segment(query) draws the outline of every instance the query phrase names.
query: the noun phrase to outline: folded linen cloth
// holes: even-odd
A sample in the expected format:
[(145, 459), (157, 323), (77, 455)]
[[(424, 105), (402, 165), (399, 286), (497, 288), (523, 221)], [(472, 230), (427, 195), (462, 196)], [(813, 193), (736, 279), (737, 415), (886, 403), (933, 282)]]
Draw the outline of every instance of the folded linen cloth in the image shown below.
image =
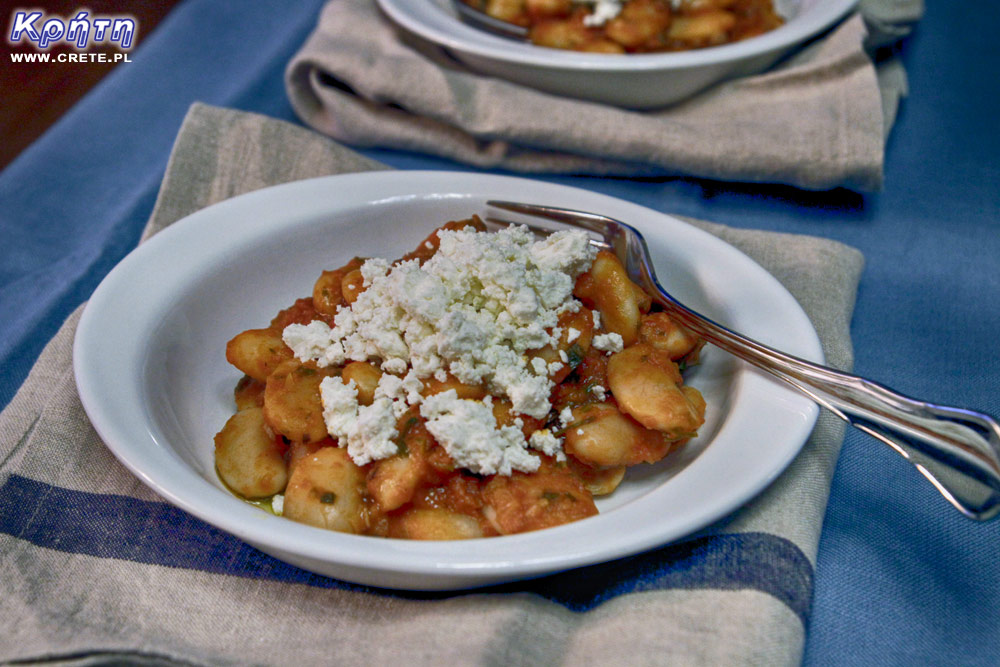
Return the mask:
[[(47, 346), (22, 388), (0, 416), (0, 662), (25, 660), (76, 663), (114, 661), (198, 664), (384, 664), (392, 660), (415, 664), (615, 664), (626, 654), (630, 664), (798, 664), (802, 655), (820, 527), (844, 427), (824, 413), (800, 455), (770, 489), (732, 516), (686, 541), (611, 563), (484, 590), (442, 594), (414, 594), (371, 589), (313, 575), (276, 560), (168, 505), (115, 460), (89, 423), (78, 398), (72, 373), (72, 344), (78, 311)], [(308, 130), (253, 114), (195, 104), (180, 130), (145, 238), (194, 211), (237, 194), (305, 177), (378, 169), (384, 167)], [(848, 327), (862, 263), (861, 253), (835, 242), (816, 238), (739, 229), (692, 221), (750, 254), (795, 293), (816, 326), (830, 364), (845, 369), (853, 363)]]
[[(536, 172), (618, 175), (684, 175), (731, 181), (784, 183), (814, 190), (843, 186), (866, 192), (881, 188), (885, 141), (906, 87), (905, 73), (896, 59), (888, 59), (883, 66), (894, 74), (880, 77), (865, 48), (866, 23), (858, 14), (765, 74), (722, 83), (668, 109), (640, 112), (560, 97), (470, 71), (439, 48), (396, 29), (371, 0), (330, 0), (324, 7), (315, 30), (287, 67), (285, 84), (294, 109), (306, 124), (347, 144), (366, 147), (379, 146), (438, 155), (480, 167)], [(891, 33), (897, 39), (921, 15), (921, 0), (868, 0), (863, 7), (875, 20), (872, 36), (881, 45)]]

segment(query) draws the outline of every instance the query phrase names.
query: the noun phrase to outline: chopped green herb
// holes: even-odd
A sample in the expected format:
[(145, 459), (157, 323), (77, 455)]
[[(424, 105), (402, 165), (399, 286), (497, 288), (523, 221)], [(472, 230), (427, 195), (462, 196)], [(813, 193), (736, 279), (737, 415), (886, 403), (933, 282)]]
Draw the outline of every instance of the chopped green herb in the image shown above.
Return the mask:
[(584, 357), (584, 352), (578, 344), (574, 343), (566, 350), (568, 365), (572, 368), (574, 368), (582, 362)]
[(415, 417), (411, 417), (404, 425), (401, 433), (394, 441), (398, 448), (398, 453), (402, 456), (408, 456), (409, 454), (408, 446), (406, 444), (405, 439), (413, 426), (417, 424), (419, 420)]

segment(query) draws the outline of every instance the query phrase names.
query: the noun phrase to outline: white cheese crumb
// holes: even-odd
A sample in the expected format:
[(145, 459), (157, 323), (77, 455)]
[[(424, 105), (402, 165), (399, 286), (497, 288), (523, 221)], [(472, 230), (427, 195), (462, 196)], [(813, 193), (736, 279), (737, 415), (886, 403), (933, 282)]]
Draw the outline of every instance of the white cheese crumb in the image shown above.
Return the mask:
[(401, 375), (407, 372), (408, 366), (407, 362), (405, 360), (398, 358), (393, 358), (385, 361), (381, 364), (381, 368), (383, 371), (397, 375)]
[(400, 434), (396, 428), (397, 417), (393, 408), (393, 402), (384, 398), (374, 400), (371, 405), (359, 407), (355, 425), (348, 437), (348, 453), (358, 465), (363, 465), (371, 461), (386, 458), (397, 453), (399, 448), (394, 439)]
[(572, 409), (568, 406), (560, 410), (559, 417), (560, 423), (564, 428), (568, 426), (572, 423), (574, 419)]
[(618, 333), (611, 333), (594, 335), (592, 345), (595, 349), (606, 352), (609, 354), (620, 352), (623, 348), (623, 339)]
[(331, 364), (326, 353), (332, 342), (330, 327), (322, 321), (315, 320), (307, 324), (290, 324), (283, 330), (282, 338), (285, 343), (292, 351), (296, 358), (303, 360), (311, 359), (316, 361), (321, 368)]
[(592, 14), (584, 17), (584, 25), (588, 27), (599, 27), (604, 25), (607, 21), (617, 17), (622, 8), (622, 0), (573, 0), (578, 4), (586, 4), (594, 6)]
[(357, 465), (364, 465), (372, 461), (392, 456), (399, 450), (394, 440), (399, 435), (395, 425), (397, 417), (391, 400), (383, 397), (375, 399), (370, 406), (360, 406), (357, 399), (357, 387), (353, 379), (346, 385), (338, 378), (328, 377), (323, 379), (320, 385), (321, 400), (324, 408), (323, 417), (330, 435), (338, 439), (340, 446), (346, 446), (350, 457)]
[(563, 230), (552, 233), (544, 239), (533, 244), (530, 249), (530, 255), (536, 266), (544, 271), (577, 276), (589, 270), (595, 253), (590, 244), (589, 236), (585, 233), (569, 230)]
[(567, 332), (567, 340), (566, 338), (567, 343), (571, 343), (575, 341), (582, 334), (579, 330), (573, 327), (568, 327)]
[(594, 396), (598, 400), (603, 402), (607, 396), (607, 390), (603, 386), (597, 385), (592, 386), (590, 391)]
[(401, 417), (405, 413), (409, 406), (419, 404), (423, 398), (420, 393), (424, 388), (423, 383), (411, 372), (402, 378), (386, 373), (381, 376), (374, 393), (374, 399), (385, 398), (391, 401), (396, 417)]
[(320, 390), (324, 421), (330, 435), (336, 438), (346, 438), (352, 423), (356, 420), (358, 407), (357, 393), (357, 384), (352, 380), (345, 385), (339, 378), (327, 377), (321, 381)]
[(284, 496), (281, 494), (277, 494), (272, 497), (271, 504), (272, 510), (276, 515), (280, 516), (283, 512), (283, 508)]
[[(453, 376), (465, 384), (483, 384), (492, 395), (510, 398), (514, 412), (542, 419), (550, 412), (551, 376), (569, 362), (564, 352), (560, 354), (561, 363), (527, 358), (526, 352), (558, 343), (556, 322), (562, 313), (577, 312), (582, 305), (571, 296), (577, 276), (589, 269), (597, 253), (584, 231), (560, 231), (537, 243), (526, 227), (511, 227), (491, 235), (471, 229), (438, 231), (439, 249), (422, 265), (415, 259), (392, 265), (385, 259), (368, 259), (361, 268), (365, 289), (352, 304), (338, 308), (332, 329), (322, 322), (287, 326), (282, 336), (300, 361), (314, 361), (321, 366), (372, 360), (385, 372), (372, 406), (358, 406), (356, 388), (329, 377), (320, 387), (327, 429), (359, 465), (395, 454), (395, 422), (410, 406), (420, 404), (433, 413), (421, 396), (422, 381), (432, 376), (443, 382)], [(524, 470), (538, 461), (519, 458), (517, 447), (527, 452), (523, 435), (496, 428), (495, 419), (491, 430), (502, 435), (479, 438), (483, 448), (471, 454), (455, 443), (464, 467), (473, 470)], [(437, 428), (444, 434), (455, 430), (454, 419), (443, 414), (437, 416)]]
[(562, 441), (554, 436), (548, 429), (539, 429), (532, 433), (528, 441), (531, 448), (542, 452), (547, 455), (552, 456), (558, 461), (565, 461), (565, 455), (562, 448)]
[(595, 331), (600, 330), (601, 326), (601, 316), (599, 311), (595, 309), (591, 311), (594, 328)]
[(498, 428), (491, 408), (482, 402), (466, 399), (459, 399), (454, 389), (425, 398), (420, 409), (421, 415), (427, 420), (426, 427), (459, 467), (465, 468), (474, 473), (485, 475), (496, 474), (509, 475), (515, 470), (534, 472), (540, 466), (540, 460), (528, 452), (523, 434), (518, 427), (512, 426)]

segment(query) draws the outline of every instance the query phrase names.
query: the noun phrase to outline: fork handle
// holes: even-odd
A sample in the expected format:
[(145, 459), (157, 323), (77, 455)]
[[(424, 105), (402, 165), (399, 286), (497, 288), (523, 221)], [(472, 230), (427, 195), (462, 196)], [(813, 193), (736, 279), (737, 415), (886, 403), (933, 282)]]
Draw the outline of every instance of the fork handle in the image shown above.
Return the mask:
[[(602, 215), (555, 207), (490, 200), (488, 205), (509, 211), (557, 221), (596, 233), (601, 240), (590, 239), (592, 244), (611, 250), (625, 263), (630, 277), (639, 281), (648, 292), (681, 323), (709, 342), (783, 380), (852, 425), (890, 446), (916, 467), (955, 508), (971, 519), (986, 520), (1000, 514), (1000, 425), (994, 417), (980, 412), (919, 401), (902, 395), (878, 383), (789, 355), (757, 342), (718, 324), (681, 304), (662, 288), (656, 279), (642, 234), (628, 224)], [(532, 227), (536, 232), (552, 232)]]
[(938, 405), (909, 398), (875, 382), (786, 354), (734, 332), (689, 309), (667, 295), (663, 295), (658, 301), (684, 325), (716, 346), (787, 382), (847, 422), (891, 447), (916, 467), (952, 505), (970, 519), (987, 520), (1000, 513), (1000, 423), (990, 415), (966, 409)]

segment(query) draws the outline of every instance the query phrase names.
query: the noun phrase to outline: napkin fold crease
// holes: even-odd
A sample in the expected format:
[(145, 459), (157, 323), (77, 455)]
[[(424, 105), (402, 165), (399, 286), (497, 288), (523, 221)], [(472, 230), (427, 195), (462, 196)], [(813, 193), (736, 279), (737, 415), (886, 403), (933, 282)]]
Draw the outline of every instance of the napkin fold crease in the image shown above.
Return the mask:
[(478, 167), (526, 172), (629, 176), (689, 176), (728, 181), (783, 183), (807, 189), (851, 188), (863, 192), (881, 188), (885, 142), (905, 90), (905, 74), (897, 59), (888, 59), (897, 75), (880, 78), (866, 48), (901, 38), (922, 14), (921, 0), (867, 0), (857, 13), (763, 74), (723, 82), (679, 104), (661, 110), (635, 111), (551, 95), (512, 82), (477, 74), (449, 56), (445, 50), (396, 28), (370, 0), (329, 0), (320, 14), (318, 25), (286, 69), (286, 87), (293, 106), (304, 123), (340, 141), (359, 147), (382, 147), (437, 155)]
[[(21, 389), (0, 415), (0, 661), (46, 661), (85, 664), (114, 660), (155, 664), (382, 664), (402, 660), (409, 664), (615, 664), (627, 654), (630, 664), (797, 664), (801, 661), (819, 533), (844, 426), (824, 412), (798, 458), (765, 492), (731, 516), (683, 541), (618, 561), (480, 591), (428, 594), (383, 591), (314, 575), (278, 561), (166, 503), (117, 462), (90, 425), (76, 391), (72, 369), (72, 345), (79, 309), (46, 347)], [(191, 108), (180, 130), (144, 240), (193, 211), (244, 192), (303, 178), (376, 169), (383, 166), (309, 130), (261, 116), (198, 104)], [(848, 369), (852, 361), (848, 327), (863, 260), (856, 250), (826, 239), (747, 230), (691, 220), (754, 258), (795, 294), (817, 328), (829, 364)]]

